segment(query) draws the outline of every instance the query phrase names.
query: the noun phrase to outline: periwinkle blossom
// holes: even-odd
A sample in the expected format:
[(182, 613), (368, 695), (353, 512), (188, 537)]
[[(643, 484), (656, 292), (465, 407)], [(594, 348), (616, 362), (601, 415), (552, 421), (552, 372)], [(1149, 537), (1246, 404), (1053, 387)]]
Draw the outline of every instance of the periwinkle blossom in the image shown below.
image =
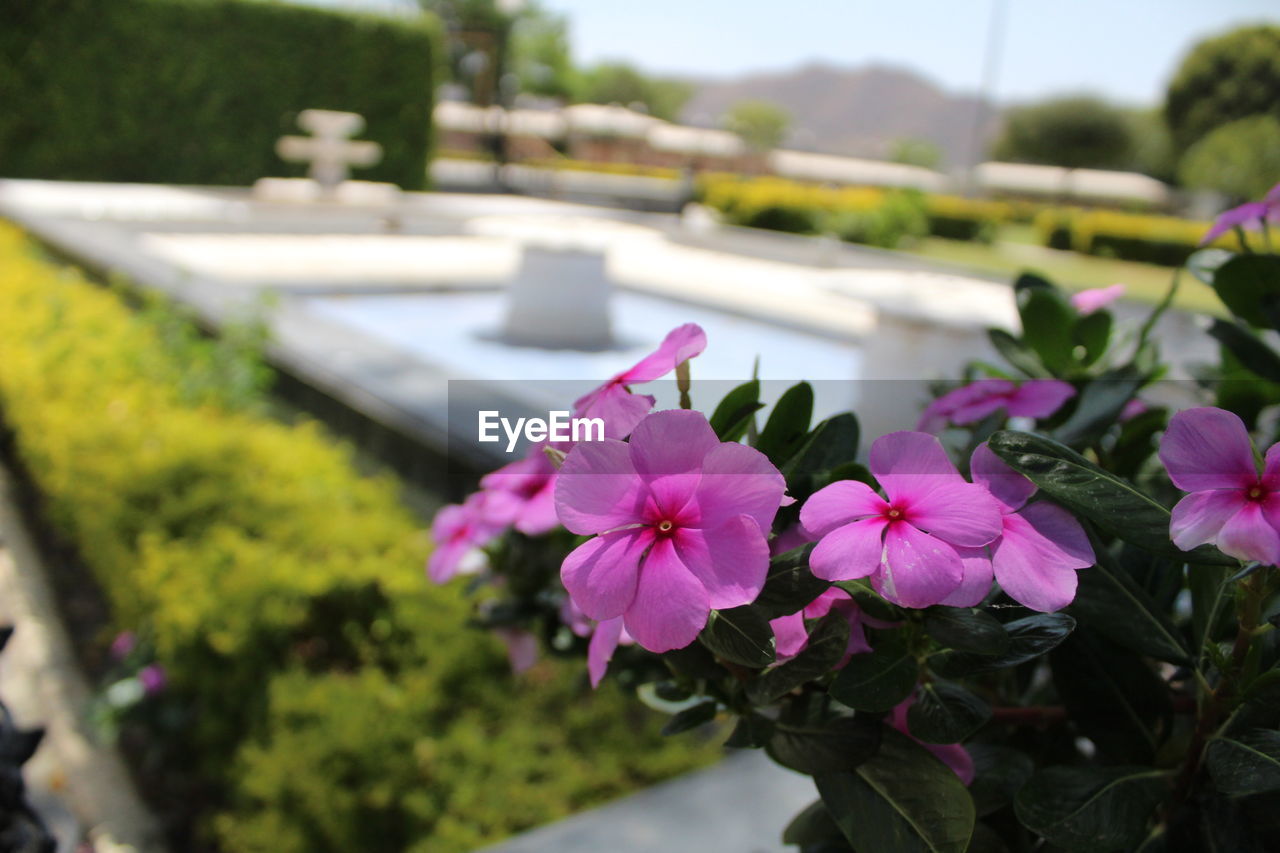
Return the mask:
[(616, 650), (619, 645), (629, 646), (636, 642), (626, 631), (620, 617), (597, 623), (586, 616), (570, 597), (566, 597), (561, 609), (561, 619), (576, 636), (590, 638), (588, 646), (588, 670), (591, 686), (595, 689), (602, 680)]
[(613, 439), (578, 443), (567, 456), (557, 478), (555, 501), (560, 522), (573, 533), (594, 536), (565, 557), (560, 577), (575, 603), (587, 616), (602, 623), (621, 617), (623, 627), (642, 647), (657, 653), (688, 646), (705, 626), (711, 609), (730, 608), (751, 603), (762, 589), (769, 561), (768, 532), (784, 499), (785, 479), (762, 453), (738, 443), (721, 443), (703, 414), (694, 411), (670, 410), (650, 414), (633, 429), (629, 443)]
[(575, 401), (575, 418), (603, 418), (606, 438), (624, 439), (653, 407), (655, 401), (652, 396), (631, 393), (627, 387), (656, 380), (676, 369), (678, 365), (702, 353), (706, 346), (706, 335), (698, 324), (688, 323), (673, 329), (658, 346), (657, 350), (628, 369), (615, 375), (599, 387)]
[(984, 442), (972, 453), (970, 467), (973, 481), (987, 489), (1001, 508), (1002, 533), (985, 548), (957, 548), (964, 566), (964, 580), (958, 589), (941, 603), (953, 606), (974, 606), (983, 600), (989, 591), (993, 577), (1010, 597), (1032, 610), (1049, 613), (1066, 606), (1074, 599), (1077, 586), (1076, 571), (1094, 565), (1095, 556), (1087, 536), (1079, 522), (1066, 510), (1045, 501), (1026, 503), (1038, 489), (1031, 481), (1008, 466)]
[(145, 695), (154, 696), (164, 691), (168, 684), (167, 674), (160, 664), (150, 664), (138, 672), (138, 681), (142, 685)]
[(434, 583), (445, 583), (459, 573), (468, 573), (476, 570), (482, 559), (478, 550), (498, 537), (509, 523), (513, 512), (511, 497), (501, 492), (481, 492), (472, 493), (462, 504), (449, 505), (441, 509), (433, 519), (432, 532), (435, 547), (428, 561), (427, 574)]
[(1000, 535), (1002, 528), (999, 504), (984, 487), (964, 481), (935, 437), (924, 433), (903, 431), (881, 436), (870, 446), (869, 469), (888, 497), (882, 497), (865, 483), (849, 480), (832, 483), (811, 496), (801, 508), (800, 520), (806, 529), (821, 539), (810, 555), (810, 569), (816, 577), (832, 581), (869, 577), (875, 590), (888, 600), (913, 609), (939, 604), (961, 586), (965, 571), (957, 547), (981, 548)]
[(919, 743), (938, 758), (954, 772), (966, 786), (971, 785), (976, 775), (973, 759), (962, 744), (935, 744), (922, 741), (910, 733), (908, 722), (908, 710), (916, 702), (913, 695), (895, 707), (888, 716), (887, 721), (891, 726)]
[(1271, 565), (1280, 564), (1280, 444), (1274, 444), (1267, 450), (1261, 475), (1256, 464), (1251, 440), (1243, 422), (1236, 414), (1212, 406), (1181, 411), (1172, 418), (1161, 440), (1159, 456), (1175, 486), (1189, 493), (1173, 508), (1170, 531), (1173, 543), (1185, 551), (1210, 542), (1230, 556)]
[(1073, 386), (1060, 380), (1031, 379), (1020, 384), (1011, 380), (991, 378), (978, 380), (942, 395), (930, 403), (923, 412), (916, 429), (934, 434), (949, 424), (965, 425), (977, 422), (997, 411), (1004, 409), (1009, 417), (1046, 418), (1057, 412), (1076, 392)]
[(505, 646), (510, 666), (513, 674), (519, 675), (531, 669), (537, 662), (539, 655), (539, 647), (537, 637), (532, 633), (524, 629), (508, 627), (495, 628), (495, 633)]
[[(519, 532), (529, 536), (543, 535), (558, 526), (553, 500), (555, 469), (544, 451), (547, 444), (543, 443), (532, 446), (525, 457), (510, 463), (482, 477), (480, 481), (481, 490), (490, 493), (502, 493), (509, 498), (501, 504), (510, 515), (509, 523)], [(569, 448), (556, 446), (565, 452)]]
[(846, 651), (835, 668), (842, 668), (852, 655), (873, 651), (865, 637), (865, 626), (878, 627), (888, 627), (887, 623), (867, 617), (848, 593), (834, 586), (826, 590), (800, 611), (770, 620), (770, 624), (774, 632), (776, 652), (779, 661), (784, 661), (799, 654), (807, 647), (809, 636), (804, 622), (823, 618), (833, 611), (843, 616), (849, 624), (850, 634)]
[(1201, 240), (1199, 245), (1205, 246), (1234, 229), (1259, 230), (1265, 222), (1280, 223), (1280, 182), (1267, 193), (1262, 201), (1246, 203), (1230, 209), (1219, 215), (1210, 229)]
[(1070, 302), (1079, 314), (1084, 315), (1090, 314), (1109, 306), (1124, 295), (1127, 287), (1123, 284), (1116, 284), (1106, 287), (1082, 290), (1070, 296)]

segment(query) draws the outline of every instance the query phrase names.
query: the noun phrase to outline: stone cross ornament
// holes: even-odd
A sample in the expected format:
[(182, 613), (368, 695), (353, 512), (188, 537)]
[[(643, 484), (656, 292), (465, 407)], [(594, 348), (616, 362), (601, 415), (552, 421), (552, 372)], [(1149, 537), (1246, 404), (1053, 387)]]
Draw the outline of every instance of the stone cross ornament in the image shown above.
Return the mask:
[(333, 190), (348, 178), (348, 170), (352, 167), (368, 167), (376, 164), (382, 157), (382, 147), (376, 142), (354, 140), (350, 138), (363, 131), (365, 124), (363, 117), (355, 113), (307, 108), (298, 115), (298, 126), (312, 134), (308, 137), (298, 136), (284, 136), (277, 141), (276, 152), (284, 161), (309, 163), (309, 177), (327, 191)]

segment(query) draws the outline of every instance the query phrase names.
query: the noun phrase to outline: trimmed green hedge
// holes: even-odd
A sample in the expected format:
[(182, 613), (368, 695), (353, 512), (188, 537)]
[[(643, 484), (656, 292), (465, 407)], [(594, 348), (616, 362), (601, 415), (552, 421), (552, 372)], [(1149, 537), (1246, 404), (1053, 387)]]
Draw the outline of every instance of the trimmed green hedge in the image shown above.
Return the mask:
[(425, 187), (436, 64), (440, 49), (435, 19), (425, 15), (401, 20), (253, 0), (3, 0), (0, 17), (0, 176), (54, 179), (246, 185), (263, 176), (303, 175), (304, 165), (283, 163), (274, 153), (275, 140), (284, 133), (297, 133), (296, 114), (306, 108), (349, 110), (364, 115), (368, 130), (360, 137), (380, 142), (385, 154), (379, 166), (357, 172), (357, 177), (392, 182), (411, 190)]
[(465, 851), (704, 762), (714, 749), (659, 737), (657, 722), (615, 688), (590, 693), (579, 665), (547, 660), (514, 683), (501, 647), (491, 636), (466, 625), (470, 611), (455, 587), (431, 587), (422, 574), (429, 547), (421, 524), (401, 505), (393, 479), (357, 475), (350, 448), (335, 442), (314, 422), (285, 424), (268, 417), (241, 360), (153, 315), (130, 312), (115, 295), (46, 259), (15, 229), (0, 222), (0, 413), (41, 496), (46, 517), (75, 546), (108, 600), (116, 628), (136, 630), (150, 642), (171, 680), (161, 718), (180, 721), (171, 730), (151, 732), (165, 773), (182, 777), (161, 789), (201, 791), (199, 822), (229, 851)]

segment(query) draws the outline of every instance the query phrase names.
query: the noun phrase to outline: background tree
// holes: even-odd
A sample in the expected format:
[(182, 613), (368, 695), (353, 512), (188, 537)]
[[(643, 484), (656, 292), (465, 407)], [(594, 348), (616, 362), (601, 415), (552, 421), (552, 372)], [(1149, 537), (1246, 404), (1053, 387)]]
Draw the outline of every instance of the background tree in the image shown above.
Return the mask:
[(891, 144), (889, 158), (892, 162), (931, 169), (935, 169), (940, 164), (942, 157), (942, 150), (935, 144), (927, 140), (912, 138), (902, 138), (896, 140)]
[(485, 106), (499, 101), (501, 80), (507, 70), (509, 41), (517, 13), (511, 10), (511, 4), (494, 0), (418, 0), (420, 6), (426, 11), (436, 14), (444, 22), (447, 38), (447, 64), (451, 79), (467, 89), (473, 102)]
[(727, 129), (741, 137), (750, 150), (759, 152), (768, 151), (780, 146), (787, 135), (791, 119), (789, 113), (774, 103), (766, 100), (744, 100), (736, 103), (730, 108), (725, 117), (725, 125)]
[(1270, 115), (1257, 115), (1220, 126), (1195, 143), (1181, 160), (1178, 172), (1181, 182), (1188, 187), (1217, 191), (1237, 201), (1261, 197), (1280, 179), (1280, 121)]
[(627, 63), (601, 63), (580, 74), (576, 100), (582, 102), (608, 104), (640, 105), (653, 116), (667, 120), (675, 120), (693, 93), (693, 87), (684, 81), (647, 76)]
[(998, 160), (1054, 165), (1069, 168), (1125, 168), (1132, 157), (1133, 141), (1130, 126), (1123, 111), (1097, 98), (1086, 96), (1068, 96), (1011, 109), (1007, 114), (1002, 134), (992, 152)]
[(1236, 120), (1259, 114), (1269, 114), (1280, 119), (1280, 25), (1262, 25), (1241, 28), (1221, 36), (1205, 40), (1192, 49), (1175, 74), (1168, 90), (1164, 111), (1177, 151), (1182, 154), (1216, 128)]
[(529, 3), (515, 19), (512, 29), (510, 49), (510, 68), (519, 80), (520, 91), (531, 94), (568, 99), (572, 96), (575, 85), (575, 70), (572, 63), (570, 42), (566, 17), (548, 11), (539, 4)]
[(1129, 126), (1132, 145), (1131, 158), (1126, 168), (1171, 183), (1175, 178), (1177, 163), (1169, 130), (1161, 109), (1132, 109), (1124, 111)]

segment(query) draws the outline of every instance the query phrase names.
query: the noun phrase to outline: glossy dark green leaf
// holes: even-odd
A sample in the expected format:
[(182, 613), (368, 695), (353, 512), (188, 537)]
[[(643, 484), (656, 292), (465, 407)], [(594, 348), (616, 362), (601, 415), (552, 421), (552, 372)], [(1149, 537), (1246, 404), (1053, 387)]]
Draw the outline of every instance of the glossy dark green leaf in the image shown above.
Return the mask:
[(1280, 791), (1280, 732), (1272, 730), (1254, 729), (1232, 737), (1219, 737), (1212, 740), (1207, 748), (1206, 762), (1214, 783), (1218, 790), (1227, 795), (1244, 795)]
[(1068, 419), (1054, 431), (1054, 439), (1066, 445), (1091, 443), (1111, 428), (1117, 421), (1126, 404), (1131, 400), (1146, 380), (1130, 368), (1122, 368), (1087, 382), (1079, 396), (1074, 410)]
[(808, 567), (808, 558), (814, 546), (809, 544), (772, 557), (764, 587), (753, 604), (766, 618), (771, 619), (798, 612), (820, 595), (830, 586), (830, 582), (814, 577)]
[(856, 460), (860, 435), (858, 419), (851, 413), (845, 412), (834, 416), (818, 424), (805, 440), (794, 456), (780, 467), (782, 473), (789, 479), (793, 476), (815, 474), (833, 469), (843, 464)]
[(940, 744), (959, 743), (979, 729), (992, 717), (991, 707), (983, 700), (960, 685), (941, 681), (934, 681), (922, 685), (916, 700), (908, 710), (907, 721), (909, 731), (916, 738), (927, 743)]
[(766, 749), (767, 754), (779, 764), (802, 773), (812, 775), (853, 769), (876, 753), (880, 745), (883, 727), (879, 722), (862, 718), (842, 717), (814, 725), (806, 725), (778, 722)]
[(941, 676), (952, 678), (993, 671), (1018, 665), (1038, 657), (1050, 651), (1066, 639), (1075, 627), (1075, 619), (1063, 613), (1031, 615), (1004, 625), (1010, 639), (1005, 653), (993, 656), (962, 652), (951, 652), (935, 655), (929, 661), (930, 667)]
[(1218, 319), (1214, 319), (1208, 333), (1233, 354), (1243, 366), (1260, 377), (1269, 381), (1280, 383), (1280, 356), (1250, 330), (1242, 325)]
[(827, 689), (832, 696), (849, 707), (862, 711), (881, 712), (890, 710), (906, 698), (914, 688), (918, 674), (918, 664), (899, 634), (884, 634), (873, 652), (854, 655)]
[(1145, 660), (1082, 627), (1052, 651), (1049, 657), (1056, 691), (1077, 728), (1096, 745), (1102, 757), (1113, 763), (1151, 763), (1169, 733), (1172, 719), (1172, 704), (1167, 686)]
[(1135, 849), (1146, 835), (1148, 823), (1156, 807), (1169, 793), (1165, 772), (1145, 767), (1050, 767), (1037, 772), (1015, 798), (1015, 811), (1022, 824), (1051, 843), (1073, 851), (1108, 853)]
[(848, 593), (863, 612), (875, 619), (891, 622), (901, 622), (905, 617), (903, 610), (897, 606), (887, 601), (874, 591), (866, 579), (856, 579), (847, 581), (839, 581), (833, 584)]
[(1078, 314), (1060, 292), (1050, 287), (1026, 287), (1017, 290), (1016, 296), (1023, 329), (1023, 341), (1035, 351), (1044, 365), (1055, 374), (1060, 374), (1068, 370), (1074, 360), (1072, 333)]
[(814, 397), (812, 386), (804, 381), (785, 391), (775, 405), (756, 443), (756, 449), (763, 453), (776, 465), (780, 465), (796, 452), (808, 433), (812, 416)]
[(1135, 582), (1130, 574), (1118, 565), (1110, 553), (1095, 540), (1093, 544), (1098, 564), (1077, 573), (1078, 589), (1071, 610), (1079, 619), (1120, 645), (1137, 652), (1172, 663), (1189, 664), (1192, 659), (1191, 651), (1165, 611), (1155, 604), (1148, 593)]
[(718, 679), (727, 675), (727, 671), (718, 663), (710, 650), (700, 643), (694, 643), (682, 649), (673, 650), (663, 654), (662, 658), (677, 675), (690, 679)]
[(709, 420), (710, 424), (721, 441), (737, 441), (747, 432), (748, 426), (755, 413), (764, 406), (759, 400), (759, 381), (754, 379), (736, 387), (727, 394), (717, 406)]
[(834, 838), (842, 838), (841, 831), (830, 815), (820, 798), (812, 803), (793, 818), (783, 832), (782, 839), (784, 844), (795, 845), (804, 848), (822, 844)]
[(1098, 310), (1082, 316), (1077, 319), (1072, 330), (1073, 343), (1084, 350), (1083, 358), (1078, 359), (1082, 366), (1093, 365), (1106, 351), (1110, 342), (1113, 324), (1113, 318), (1110, 312), (1105, 310)]
[(977, 814), (983, 816), (998, 811), (1011, 803), (1020, 789), (1034, 774), (1034, 762), (1027, 754), (1010, 746), (977, 742), (965, 746), (974, 764), (974, 780), (970, 787)]
[(965, 853), (976, 825), (972, 798), (955, 773), (922, 746), (897, 731), (886, 727), (879, 752), (853, 771), (817, 775), (816, 784), (829, 813), (855, 850), (869, 853)]
[(1048, 496), (1075, 514), (1087, 518), (1100, 528), (1126, 541), (1155, 552), (1190, 561), (1220, 563), (1228, 558), (1205, 545), (1192, 552), (1183, 552), (1174, 546), (1169, 537), (1170, 512), (1165, 507), (1130, 483), (1098, 467), (1066, 446), (1046, 437), (1015, 431), (1001, 431), (990, 438), (989, 447), (1011, 467), (1028, 477)]
[(707, 625), (699, 636), (700, 642), (718, 656), (734, 663), (754, 668), (767, 666), (775, 660), (775, 638), (768, 620), (761, 612), (748, 605), (727, 610), (712, 611)]
[(747, 697), (753, 704), (762, 705), (771, 703), (803, 684), (817, 679), (829, 673), (845, 654), (849, 644), (850, 628), (846, 615), (833, 611), (812, 627), (806, 647), (792, 659), (762, 673), (747, 685)]
[(726, 740), (724, 746), (731, 748), (745, 749), (750, 748), (763, 748), (773, 736), (775, 726), (773, 721), (754, 713), (749, 713), (740, 717), (734, 729)]
[(1020, 340), (1014, 337), (1004, 330), (992, 328), (988, 330), (988, 337), (993, 346), (1009, 364), (1027, 376), (1033, 378), (1046, 378), (1050, 376), (1033, 351)]
[(925, 611), (923, 625), (926, 632), (943, 647), (982, 654), (997, 655), (1007, 650), (1009, 639), (1005, 627), (987, 612), (974, 608), (962, 608), (935, 606)]
[(684, 732), (704, 725), (715, 718), (717, 711), (717, 703), (713, 701), (707, 701), (683, 710), (672, 716), (663, 727), (661, 731), (662, 735), (672, 735)]
[(1213, 276), (1213, 287), (1224, 304), (1235, 314), (1254, 326), (1269, 327), (1268, 308), (1280, 300), (1280, 255), (1240, 254), (1231, 258), (1217, 268)]

